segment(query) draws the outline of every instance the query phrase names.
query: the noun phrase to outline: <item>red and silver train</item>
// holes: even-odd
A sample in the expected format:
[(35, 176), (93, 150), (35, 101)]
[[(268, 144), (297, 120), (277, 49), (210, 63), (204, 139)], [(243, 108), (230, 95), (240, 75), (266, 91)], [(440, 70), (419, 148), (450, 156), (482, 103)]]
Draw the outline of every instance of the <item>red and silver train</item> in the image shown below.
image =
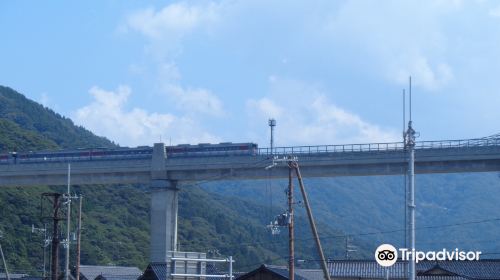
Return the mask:
[[(0, 164), (38, 163), (52, 161), (50, 162), (59, 161), (63, 162), (72, 161), (110, 160), (125, 159), (143, 159), (151, 158), (153, 152), (153, 148), (148, 146), (141, 146), (136, 148), (95, 148), (71, 150), (50, 151), (30, 152), (13, 152), (0, 155)], [(167, 157), (195, 157), (212, 156), (257, 155), (258, 151), (258, 144), (250, 143), (235, 143), (228, 142), (224, 143), (214, 144), (203, 143), (195, 145), (184, 144), (173, 146), (166, 146)]]

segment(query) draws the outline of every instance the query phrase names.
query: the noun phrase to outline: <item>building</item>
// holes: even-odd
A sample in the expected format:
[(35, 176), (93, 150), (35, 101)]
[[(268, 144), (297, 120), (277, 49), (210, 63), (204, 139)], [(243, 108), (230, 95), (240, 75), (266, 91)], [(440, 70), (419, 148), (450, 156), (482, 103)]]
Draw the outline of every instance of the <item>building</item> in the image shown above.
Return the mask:
[(84, 265), (80, 265), (80, 279), (83, 280), (136, 280), (141, 276), (142, 272), (139, 268), (135, 267), (111, 266), (100, 266)]
[[(481, 260), (479, 261), (421, 261), (416, 266), (418, 280), (500, 280), (500, 260)], [(368, 260), (341, 260), (337, 261), (330, 261), (328, 264), (331, 280), (367, 280), (396, 279), (400, 280), (407, 279), (407, 262), (398, 261), (395, 265), (388, 268), (383, 267), (379, 265), (374, 261)], [(260, 267), (237, 278), (237, 280), (288, 280), (288, 269), (282, 266), (262, 265)], [(323, 273), (321, 269), (307, 269), (295, 268), (295, 280), (324, 280)]]
[[(28, 276), (27, 274), (15, 273), (9, 273), (9, 276), (11, 280), (18, 279), (23, 279), (23, 278)], [(0, 273), (0, 280), (8, 279), (6, 273)]]
[(151, 262), (138, 280), (160, 280), (171, 279), (175, 280), (196, 279), (201, 279), (201, 277), (197, 277), (192, 275), (201, 275), (206, 274), (206, 253), (186, 252), (175, 252), (171, 251), (167, 257), (167, 262)]
[[(417, 279), (428, 280), (434, 279), (439, 280), (443, 279), (450, 280), (463, 280), (468, 279), (472, 280), (479, 279), (500, 279), (500, 260), (496, 259), (487, 259), (476, 261), (421, 261), (416, 264)], [(374, 261), (368, 260), (339, 260), (330, 262), (328, 265), (330, 273), (333, 279), (345, 280), (358, 279), (395, 279), (405, 279), (407, 276), (407, 271), (408, 267), (407, 262), (399, 261), (389, 268), (382, 267)]]

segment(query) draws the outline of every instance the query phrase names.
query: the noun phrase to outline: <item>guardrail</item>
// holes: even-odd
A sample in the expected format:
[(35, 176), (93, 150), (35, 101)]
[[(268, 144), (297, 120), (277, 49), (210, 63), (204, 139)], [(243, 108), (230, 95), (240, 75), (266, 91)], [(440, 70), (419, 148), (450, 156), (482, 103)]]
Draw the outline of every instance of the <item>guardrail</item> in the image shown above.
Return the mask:
[[(357, 144), (333, 145), (303, 146), (285, 147), (276, 147), (271, 150), (271, 148), (259, 148), (257, 152), (260, 155), (282, 155), (305, 154), (328, 153), (351, 152), (371, 152), (394, 151), (403, 151), (405, 147), (403, 142), (390, 142), (388, 143), (379, 143)], [(433, 141), (419, 141), (415, 143), (415, 149), (433, 149), (456, 148), (484, 147), (491, 146), (500, 146), (500, 138), (481, 138), (477, 139), (455, 140)]]

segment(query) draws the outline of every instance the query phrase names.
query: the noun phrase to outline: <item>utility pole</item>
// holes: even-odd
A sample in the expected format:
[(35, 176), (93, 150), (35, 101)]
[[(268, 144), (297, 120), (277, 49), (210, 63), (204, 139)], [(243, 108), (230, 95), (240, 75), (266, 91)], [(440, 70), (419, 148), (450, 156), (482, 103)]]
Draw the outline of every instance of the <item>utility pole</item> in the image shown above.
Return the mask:
[(345, 259), (348, 260), (349, 258), (349, 253), (351, 252), (355, 252), (357, 251), (355, 246), (349, 244), (350, 240), (350, 236), (348, 234), (345, 239)]
[(289, 280), (294, 280), (294, 219), (293, 202), (294, 204), (293, 197), (293, 184), (292, 161), (288, 161), (289, 169), (289, 173), (288, 196), (288, 213), (289, 223), (288, 227), (289, 231)]
[(289, 280), (294, 280), (294, 213), (293, 206), (294, 202), (293, 197), (293, 171), (295, 171), (303, 198), (307, 213), (312, 233), (314, 237), (318, 252), (321, 260), (321, 264), (325, 280), (330, 280), (330, 277), (325, 257), (322, 248), (317, 230), (310, 205), (297, 161), (298, 161), (297, 157), (292, 156), (288, 156), (284, 158), (273, 157), (272, 164), (265, 168), (267, 169), (274, 168), (278, 162), (286, 162), (289, 170), (288, 199), (288, 215), (289, 223), (288, 221), (289, 233)]
[(273, 155), (274, 143), (274, 128), (276, 125), (276, 120), (274, 119), (269, 119), (268, 124), (270, 128), (270, 154)]
[(409, 193), (408, 208), (409, 217), (410, 249), (412, 253), (412, 257), (409, 261), (409, 280), (415, 280), (416, 275), (415, 266), (415, 254), (414, 256), (415, 248), (415, 207), (416, 209), (415, 200), (415, 172), (414, 168), (415, 162), (415, 145), (416, 133), (412, 126), (411, 101), (411, 76), (409, 79), (409, 103), (410, 107), (409, 112), (409, 117), (408, 128), (406, 132), (405, 143), (405, 148), (408, 152), (409, 155), (408, 166)]
[(53, 197), (52, 204), (52, 217), (53, 223), (51, 251), (52, 256), (51, 257), (51, 280), (57, 280), (59, 271), (59, 247), (60, 243), (59, 236), (59, 221), (63, 219), (59, 215), (61, 204), (60, 197), (61, 199), (62, 194), (58, 193), (43, 193), (42, 196), (45, 197)]
[(325, 280), (330, 280), (330, 275), (328, 270), (326, 261), (320, 241), (320, 240), (315, 223), (312, 212), (309, 202), (308, 198), (302, 178), (298, 164), (295, 160), (294, 162), (289, 162), (290, 167), (295, 169), (296, 174), (298, 179), (301, 192), (303, 197), (309, 220), (310, 225), (315, 241), (320, 259), (323, 272)]
[[(10, 280), (10, 276), (8, 270), (6, 262), (2, 248), (1, 243), (0, 245), (0, 253), (3, 263), (3, 265), (5, 272), (7, 280)], [(0, 233), (0, 238), (3, 237), (2, 234), (1, 230)]]
[(69, 273), (70, 245), (70, 232), (71, 210), (71, 203), (70, 182), (71, 166), (72, 165), (68, 164), (67, 185), (67, 192), (66, 196), (67, 210), (66, 220), (67, 225), (66, 240), (65, 272), (65, 280), (69, 280), (69, 276), (70, 272)]
[(43, 242), (42, 248), (43, 246), (43, 277), (45, 280), (46, 274), (46, 249), (50, 241), (47, 237), (47, 226), (48, 225), (44, 224), (44, 228), (36, 228), (33, 224), (32, 227), (32, 233), (43, 233), (44, 237)]
[(76, 265), (76, 280), (79, 280), (80, 268), (80, 260), (81, 240), (81, 231), (82, 225), (81, 227), (82, 213), (82, 201), (83, 197), (81, 194), (79, 197), (79, 206), (78, 217), (77, 236), (77, 242)]

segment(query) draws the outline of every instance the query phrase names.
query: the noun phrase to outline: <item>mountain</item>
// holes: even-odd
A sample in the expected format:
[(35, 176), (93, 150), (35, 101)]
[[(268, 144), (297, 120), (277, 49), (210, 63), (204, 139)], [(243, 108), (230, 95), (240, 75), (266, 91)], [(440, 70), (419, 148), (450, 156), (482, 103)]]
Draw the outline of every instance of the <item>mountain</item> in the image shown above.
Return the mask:
[[(263, 263), (286, 264), (287, 239), (285, 227), (280, 235), (271, 236), (265, 227), (273, 217), (283, 212), (286, 206), (285, 190), (287, 182), (283, 180), (255, 180), (251, 181), (224, 181), (200, 183), (182, 187), (179, 200), (179, 241), (181, 251), (208, 251), (236, 257), (236, 270), (247, 271)], [(344, 258), (346, 244), (357, 251), (349, 253), (351, 258), (371, 258), (376, 247), (382, 243), (404, 246), (404, 176), (374, 176), (370, 177), (305, 178), (305, 183), (327, 257)], [(497, 172), (488, 173), (416, 175), (417, 248), (423, 250), (459, 249), (483, 251), (483, 258), (500, 256), (500, 241), (497, 234), (500, 230), (500, 205), (495, 198), (500, 197), (500, 178)], [(149, 243), (149, 195), (147, 186), (128, 186), (75, 186), (73, 191), (84, 194), (84, 227), (82, 243), (82, 262), (88, 264), (134, 265), (144, 268), (148, 261)], [(115, 146), (111, 141), (94, 135), (83, 128), (74, 126), (71, 121), (5, 87), (0, 87), (0, 147), (1, 151), (50, 149), (97, 146)], [(31, 233), (31, 223), (41, 228), (44, 222), (40, 218), (40, 194), (49, 191), (63, 191), (63, 188), (41, 186), (29, 188), (0, 188), (0, 228), (4, 236), (0, 241), (13, 270), (40, 270), (42, 265), (42, 236)], [(317, 258), (303, 206), (298, 202), (296, 226), (297, 259), (310, 260), (305, 265), (317, 267)], [(296, 199), (300, 202), (300, 192), (296, 191)]]
[[(103, 137), (99, 137), (84, 128), (80, 126), (75, 126), (71, 120), (56, 113), (50, 109), (28, 99), (23, 95), (8, 87), (0, 86), (0, 119), (4, 121), (10, 121), (10, 124), (14, 123), (20, 128), (19, 133), (24, 133), (29, 131), (35, 133), (46, 141), (55, 143), (59, 148), (96, 147), (113, 147), (117, 145)], [(2, 137), (5, 132), (2, 126)], [(32, 147), (40, 147), (37, 143)], [(47, 147), (45, 148), (53, 148), (53, 146)]]
[[(498, 258), (500, 254), (500, 240), (497, 235), (500, 230), (500, 205), (497, 199), (500, 195), (500, 174), (496, 172), (481, 173), (437, 174), (416, 175), (416, 245), (418, 250), (441, 250), (445, 248), (453, 250), (457, 248), (483, 252), (482, 258)], [(318, 221), (329, 225), (349, 235), (350, 243), (357, 246), (358, 251), (351, 255), (356, 258), (362, 257), (357, 253), (373, 252), (378, 245), (388, 243), (400, 247), (405, 247), (405, 201), (404, 176), (373, 176), (365, 177), (314, 178), (304, 180), (314, 212)], [(281, 199), (280, 205), (284, 205), (284, 195), (282, 191), (287, 182), (278, 180), (275, 181), (258, 181), (230, 182), (225, 185), (213, 183), (203, 186), (208, 191), (230, 196), (246, 197), (250, 203), (260, 203), (265, 207), (270, 203), (262, 203), (261, 193), (269, 191), (269, 184), (272, 184), (274, 200)], [(323, 234), (326, 243), (330, 236)], [(345, 241), (346, 237), (334, 237), (334, 239), (341, 239)]]
[[(215, 256), (220, 253), (224, 256), (232, 255), (236, 261), (235, 270), (250, 270), (264, 262), (280, 264), (285, 264), (287, 256), (287, 235), (272, 236), (265, 226), (271, 219), (270, 212), (277, 216), (282, 210), (278, 207), (266, 207), (242, 197), (211, 192), (195, 184), (181, 187), (179, 201), (179, 241), (181, 250), (211, 252)], [(149, 252), (149, 199), (148, 186), (73, 186), (73, 192), (83, 195), (82, 264), (101, 264), (130, 265), (145, 268), (148, 262)], [(11, 151), (34, 151), (48, 149), (87, 147), (112, 147), (117, 146), (111, 141), (94, 135), (84, 128), (75, 126), (72, 121), (28, 99), (10, 88), (0, 86), (0, 149), (3, 153)], [(20, 271), (39, 275), (43, 267), (43, 234), (30, 232), (32, 225), (42, 229), (45, 223), (50, 230), (50, 220), (41, 218), (41, 194), (45, 192), (65, 192), (65, 187), (38, 186), (0, 188), (0, 230), (4, 235), (0, 240), (11, 271)], [(305, 215), (299, 213), (297, 217), (297, 246), (296, 250), (298, 259), (311, 260), (309, 265), (316, 266), (317, 256)], [(324, 244), (325, 250), (336, 253), (326, 255), (340, 257), (343, 253), (334, 249), (343, 246), (342, 240), (333, 240)], [(340, 236), (344, 234), (324, 222), (317, 224), (321, 233), (331, 236)]]

